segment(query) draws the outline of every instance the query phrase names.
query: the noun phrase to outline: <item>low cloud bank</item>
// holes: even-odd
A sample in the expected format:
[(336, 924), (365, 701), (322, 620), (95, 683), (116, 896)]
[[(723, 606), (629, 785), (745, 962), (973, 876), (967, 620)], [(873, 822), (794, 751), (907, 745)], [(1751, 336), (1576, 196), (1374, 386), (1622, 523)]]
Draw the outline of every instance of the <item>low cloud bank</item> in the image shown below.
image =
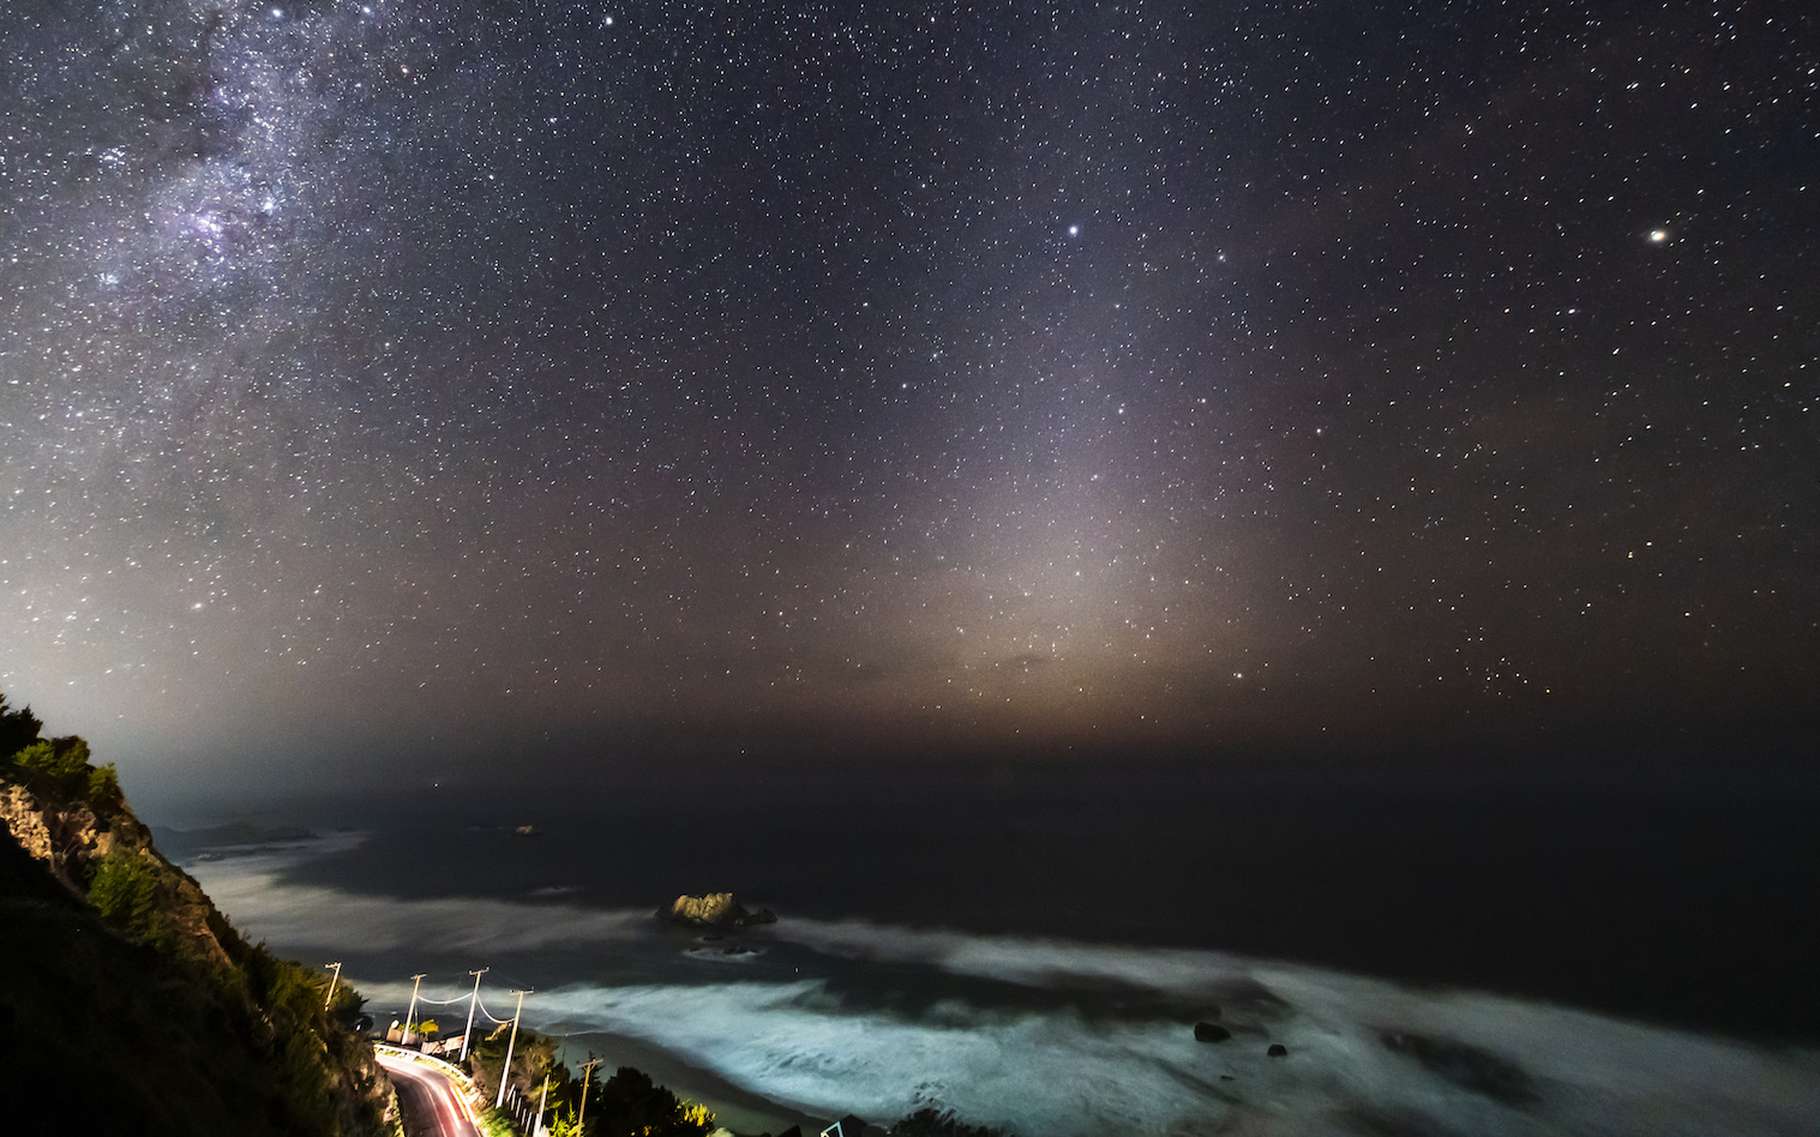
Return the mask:
[(349, 893), (330, 887), (288, 882), (283, 871), (301, 858), (335, 850), (355, 838), (337, 838), (334, 844), (323, 843), (192, 863), (185, 866), (215, 902), (247, 935), (286, 949), (333, 949), (354, 945), (375, 952), (432, 942), (441, 948), (504, 952), (629, 940), (650, 929), (650, 911), (597, 909), (570, 904), (459, 897), (409, 899)]

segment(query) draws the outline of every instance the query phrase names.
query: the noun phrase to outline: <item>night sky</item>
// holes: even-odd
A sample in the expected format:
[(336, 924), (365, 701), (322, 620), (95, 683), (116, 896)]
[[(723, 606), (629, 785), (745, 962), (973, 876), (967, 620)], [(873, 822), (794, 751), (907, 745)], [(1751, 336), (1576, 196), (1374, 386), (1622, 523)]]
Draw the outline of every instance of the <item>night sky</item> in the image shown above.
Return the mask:
[(1804, 713), (1820, 680), (1820, 276), (1820, 25), (1804, 3), (848, 5), (13, 0), (0, 27), (0, 689), (120, 763), (129, 789), (176, 794), (210, 779), (306, 781), (484, 762), (501, 744), (607, 766), (654, 753), (793, 753), (843, 769), (896, 756), (1216, 755), (1230, 746), (1370, 754), (1439, 739), (1581, 739), (1655, 726), (1711, 731)]

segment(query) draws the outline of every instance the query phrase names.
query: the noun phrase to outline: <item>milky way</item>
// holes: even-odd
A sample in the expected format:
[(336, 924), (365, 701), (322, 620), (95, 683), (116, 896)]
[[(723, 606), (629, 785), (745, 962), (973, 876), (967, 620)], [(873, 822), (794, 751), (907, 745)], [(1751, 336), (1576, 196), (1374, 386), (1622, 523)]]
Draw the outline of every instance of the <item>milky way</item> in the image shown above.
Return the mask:
[(1370, 5), (856, 6), (842, 4), (44, 3), (7, 4), (0, 36), (0, 688), (113, 747), (130, 781), (237, 761), (254, 740), (349, 757), (428, 730), (439, 746), (552, 729), (597, 742), (674, 733), (733, 748), (783, 736), (1029, 750), (1402, 736), (1414, 724), (1634, 723), (1664, 711), (1707, 723), (1805, 700), (1819, 675), (1813, 535), (1820, 527), (1814, 226), (1820, 31), (1801, 5)]

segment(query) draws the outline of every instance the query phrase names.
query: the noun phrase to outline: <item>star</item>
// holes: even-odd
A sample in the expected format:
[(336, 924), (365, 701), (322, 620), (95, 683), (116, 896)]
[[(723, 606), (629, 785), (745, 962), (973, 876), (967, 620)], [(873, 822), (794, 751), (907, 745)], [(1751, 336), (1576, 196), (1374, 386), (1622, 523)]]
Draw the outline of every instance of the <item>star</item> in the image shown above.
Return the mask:
[[(577, 732), (635, 708), (653, 722), (850, 721), (867, 730), (955, 704), (944, 679), (1024, 675), (1019, 691), (975, 689), (980, 738), (1146, 717), (1215, 742), (1253, 726), (1211, 721), (1195, 692), (1267, 676), (1286, 735), (1334, 703), (1386, 724), (1399, 704), (1472, 714), (1492, 675), (1547, 673), (1566, 713), (1605, 714), (1591, 694), (1619, 661), (1629, 690), (1725, 691), (1744, 674), (1766, 705), (1803, 705), (1820, 651), (1794, 650), (1817, 581), (1796, 540), (1820, 522), (1794, 471), (1812, 466), (1815, 357), (1801, 178), (1731, 154), (1743, 138), (1799, 137), (1809, 77), (1772, 50), (1740, 44), (1732, 93), (1698, 100), (1688, 31), (1618, 20), (1599, 32), (1635, 87), (1675, 97), (1605, 99), (1604, 78), (1559, 69), (1574, 41), (1495, 4), (1460, 17), (1463, 57), (1505, 59), (1510, 101), (1384, 53), (1364, 69), (1344, 36), (1298, 20), (1293, 51), (1197, 50), (1230, 34), (1204, 4), (1127, 20), (1061, 19), (1040, 37), (1015, 7), (900, 21), (859, 6), (837, 18), (763, 0), (708, 20), (662, 5), (638, 9), (630, 37), (611, 3), (543, 6), (562, 18), (493, 22), (483, 0), (449, 0), (447, 21), (379, 0), (154, 3), (34, 5), (0, 50), (0, 175), (11, 211), (0, 238), (0, 597), (0, 686), (114, 683), (127, 722), (205, 698), (217, 740), (279, 688), (296, 715), (347, 694), (356, 720), (447, 728), (507, 685)], [(1690, 655), (1674, 567), (1644, 578), (1643, 533), (1665, 529), (1725, 620)], [(1609, 115), (1599, 148), (1574, 145), (1589, 96)], [(1485, 96), (1512, 113), (1483, 128)], [(1660, 254), (1611, 257), (1613, 240)]]

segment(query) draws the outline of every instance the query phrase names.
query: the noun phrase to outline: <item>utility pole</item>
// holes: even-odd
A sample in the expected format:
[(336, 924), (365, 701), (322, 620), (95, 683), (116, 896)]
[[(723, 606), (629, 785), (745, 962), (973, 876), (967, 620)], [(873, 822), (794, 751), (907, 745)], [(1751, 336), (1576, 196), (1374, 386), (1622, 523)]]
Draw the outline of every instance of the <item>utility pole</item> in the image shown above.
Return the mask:
[(589, 1058), (583, 1065), (583, 1071), (584, 1075), (581, 1086), (581, 1099), (577, 1122), (577, 1130), (579, 1137), (585, 1137), (585, 1109), (589, 1091), (591, 1087), (591, 1077), (593, 1068), (598, 1065), (599, 1059), (590, 1054)]
[(333, 972), (328, 992), (325, 998), (324, 1008), (325, 1012), (332, 1006), (333, 998), (342, 965), (340, 960), (322, 965), (326, 968), (332, 968)]
[(418, 993), (422, 978), (426, 977), (424, 973), (419, 973), (412, 976), (413, 980), (413, 992), (408, 1009), (403, 1032), (400, 1041), (400, 1046), (409, 1046), (415, 1007), (418, 999)]
[(532, 1130), (531, 1137), (544, 1137), (544, 1132), (543, 1120), (547, 1103), (547, 1097), (550, 1081), (550, 1076), (547, 1072), (540, 1091), (539, 1105), (535, 1124)]
[(495, 1108), (502, 1108), (509, 1077), (509, 1069), (515, 1043), (524, 998), (530, 989), (520, 989), (515, 991), (517, 1001), (507, 1050), (500, 1074), (499, 1086)]
[(475, 980), (470, 1002), (470, 1008), (459, 1059), (464, 1063), (467, 1058), (477, 1002), (478, 992), (481, 976), (491, 969), (484, 967), (476, 971), (469, 971)]

